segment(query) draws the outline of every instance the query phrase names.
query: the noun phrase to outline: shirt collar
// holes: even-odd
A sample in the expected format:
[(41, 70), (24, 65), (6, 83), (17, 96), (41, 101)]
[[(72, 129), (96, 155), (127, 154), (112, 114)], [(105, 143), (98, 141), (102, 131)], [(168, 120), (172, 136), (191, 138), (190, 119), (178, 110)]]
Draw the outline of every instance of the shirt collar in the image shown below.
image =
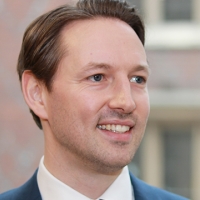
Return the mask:
[[(47, 170), (43, 163), (44, 157), (42, 157), (39, 167), (37, 177), (38, 186), (43, 200), (53, 200), (57, 199), (62, 200), (66, 199), (87, 200), (92, 200), (73, 189), (56, 178)], [(119, 200), (123, 199), (130, 200), (134, 200), (133, 188), (132, 187), (130, 179), (128, 167), (124, 167), (121, 173), (108, 189), (97, 199), (114, 200)]]

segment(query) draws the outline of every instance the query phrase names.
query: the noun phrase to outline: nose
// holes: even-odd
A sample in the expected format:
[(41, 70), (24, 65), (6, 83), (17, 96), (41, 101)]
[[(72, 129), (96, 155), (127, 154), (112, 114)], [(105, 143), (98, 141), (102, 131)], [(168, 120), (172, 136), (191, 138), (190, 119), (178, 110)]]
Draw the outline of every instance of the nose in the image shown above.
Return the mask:
[(109, 103), (109, 107), (112, 109), (115, 109), (120, 111), (124, 113), (130, 113), (134, 111), (136, 107), (136, 104), (133, 97), (133, 92), (131, 89), (130, 81), (128, 79), (126, 80), (118, 81), (113, 87), (112, 89), (111, 96)]

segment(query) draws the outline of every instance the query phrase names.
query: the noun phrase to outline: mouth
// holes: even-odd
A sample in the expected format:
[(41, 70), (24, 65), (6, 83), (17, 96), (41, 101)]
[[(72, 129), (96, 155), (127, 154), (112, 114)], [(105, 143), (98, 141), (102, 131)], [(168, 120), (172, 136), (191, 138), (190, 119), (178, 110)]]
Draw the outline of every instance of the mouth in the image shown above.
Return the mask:
[(98, 128), (102, 130), (105, 130), (110, 131), (116, 133), (122, 134), (128, 132), (132, 127), (124, 125), (107, 124), (105, 125), (97, 125), (97, 129)]

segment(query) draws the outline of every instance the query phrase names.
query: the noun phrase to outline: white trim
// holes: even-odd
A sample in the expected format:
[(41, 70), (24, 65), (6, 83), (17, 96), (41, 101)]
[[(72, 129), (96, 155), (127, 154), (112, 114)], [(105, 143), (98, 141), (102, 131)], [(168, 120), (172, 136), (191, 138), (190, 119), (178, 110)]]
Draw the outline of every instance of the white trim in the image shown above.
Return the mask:
[(152, 123), (147, 126), (146, 134), (144, 138), (142, 149), (142, 154), (141, 158), (142, 166), (142, 177), (144, 181), (152, 185), (163, 188), (164, 186), (164, 168), (163, 164), (164, 164), (163, 160), (164, 156), (162, 140), (162, 135), (160, 134), (161, 132), (157, 124)]
[(200, 109), (200, 94), (199, 90), (194, 90), (190, 89), (192, 90), (150, 90), (149, 93), (150, 97), (150, 101), (151, 107), (172, 107), (179, 108), (193, 108)]
[[(145, 21), (149, 24), (149, 23), (152, 24), (156, 24), (162, 21), (163, 17), (163, 2), (160, 0), (150, 0), (152, 1), (147, 0), (143, 0), (143, 4), (142, 5), (144, 12)], [(153, 4), (153, 8), (152, 10), (152, 6)]]
[(200, 152), (200, 128), (199, 124), (195, 124), (197, 125), (193, 127), (192, 134), (192, 154), (191, 152), (192, 158), (192, 167), (191, 174), (192, 172), (191, 183), (191, 188), (192, 192), (191, 193), (192, 197), (191, 199), (195, 200), (199, 200), (200, 198), (200, 192), (199, 188), (200, 182), (200, 162), (199, 158)]
[(199, 10), (200, 6), (200, 1), (198, 0), (193, 0), (193, 17), (194, 21), (198, 22), (199, 24), (200, 22), (200, 14)]
[(182, 48), (180, 49), (186, 49), (191, 48), (200, 49), (200, 38), (199, 40), (200, 32), (200, 26), (199, 24), (191, 23), (177, 23), (173, 22), (175, 23), (167, 23), (152, 25), (146, 25), (146, 45), (147, 49), (178, 49)]

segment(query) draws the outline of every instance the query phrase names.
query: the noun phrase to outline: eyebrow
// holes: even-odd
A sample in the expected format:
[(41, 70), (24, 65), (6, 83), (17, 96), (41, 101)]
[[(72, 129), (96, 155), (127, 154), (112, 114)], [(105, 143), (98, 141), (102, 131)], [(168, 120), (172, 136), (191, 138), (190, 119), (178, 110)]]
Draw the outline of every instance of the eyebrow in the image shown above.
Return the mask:
[(150, 69), (149, 65), (140, 65), (136, 67), (135, 70), (136, 71), (146, 71), (149, 75), (151, 73), (151, 69)]
[[(98, 69), (103, 69), (108, 70), (114, 68), (110, 65), (105, 63), (101, 63), (91, 62), (87, 64), (83, 67), (86, 70), (84, 71), (88, 71)], [(135, 67), (134, 66), (134, 71), (145, 71), (149, 74), (150, 74), (150, 70), (151, 72), (149, 65), (147, 64), (143, 64), (145, 65), (139, 65)]]
[(106, 69), (107, 70), (113, 68), (108, 64), (104, 63), (100, 63), (90, 62), (83, 67), (86, 71), (94, 69)]

